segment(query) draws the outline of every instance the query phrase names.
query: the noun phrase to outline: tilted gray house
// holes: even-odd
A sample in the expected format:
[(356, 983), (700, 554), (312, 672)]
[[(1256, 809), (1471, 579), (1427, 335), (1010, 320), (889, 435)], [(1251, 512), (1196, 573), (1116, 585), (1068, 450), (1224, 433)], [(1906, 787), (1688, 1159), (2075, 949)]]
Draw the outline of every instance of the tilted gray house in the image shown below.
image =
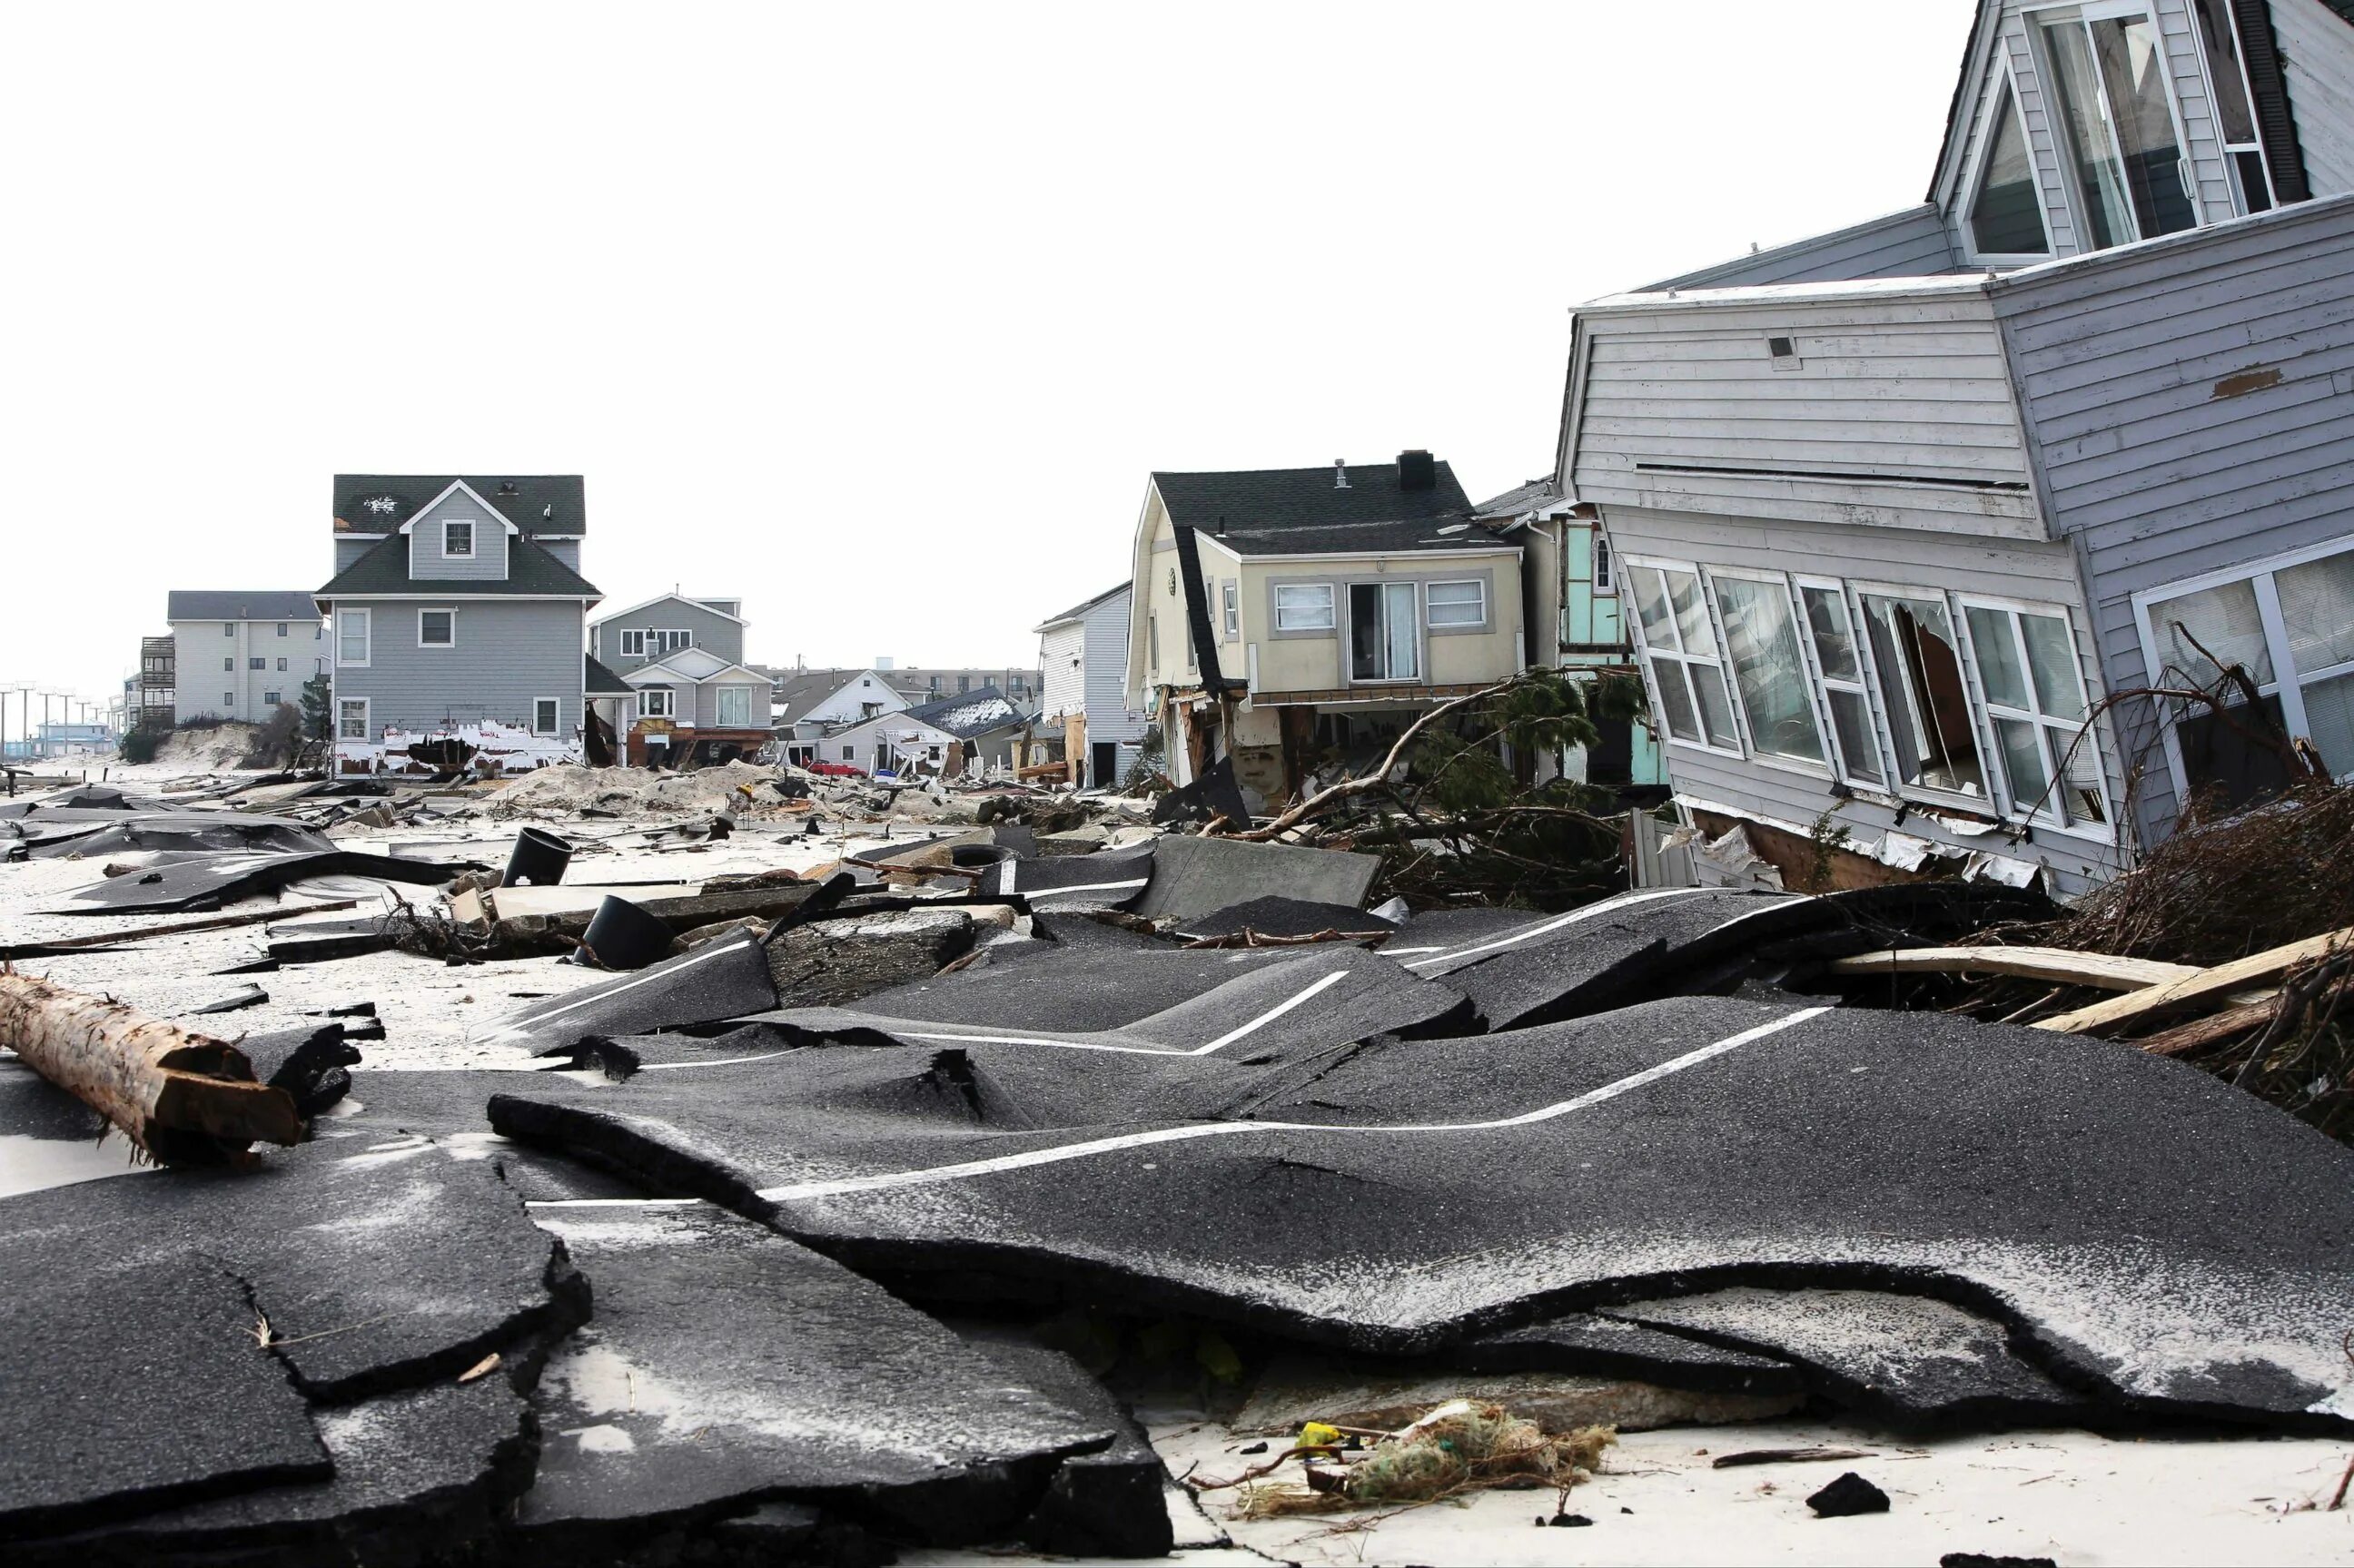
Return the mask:
[[(1566, 497), (1604, 527), (1620, 566), (1681, 812), (1712, 834), (1736, 825), (1787, 874), (1835, 861), (1852, 876), (1938, 862), (2073, 895), (2111, 875), (2169, 831), (2192, 792), (2243, 798), (2287, 776), (2294, 739), (2341, 777), (2354, 770), (2354, 5), (2311, 0), (1982, 0), (1928, 201), (1908, 211), (1579, 308), (1558, 469)], [(2229, 667), (2245, 673), (2268, 723), (2231, 706)], [(2227, 705), (2145, 694), (2158, 688), (2222, 693)]]
[(410, 746), (442, 738), (459, 739), (511, 768), (579, 757), (587, 679), (584, 617), (601, 594), (578, 573), (586, 513), (580, 476), (338, 475), (334, 484), (334, 577), (313, 596), (328, 623), (337, 770), (401, 766)]

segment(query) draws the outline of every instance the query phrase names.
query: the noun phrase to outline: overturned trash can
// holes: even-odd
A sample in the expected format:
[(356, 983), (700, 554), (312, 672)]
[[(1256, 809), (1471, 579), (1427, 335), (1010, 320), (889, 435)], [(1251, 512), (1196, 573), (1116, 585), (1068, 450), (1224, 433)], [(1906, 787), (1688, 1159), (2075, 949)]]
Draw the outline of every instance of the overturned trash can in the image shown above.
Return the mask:
[(538, 828), (525, 827), (519, 833), (503, 878), (503, 885), (550, 886), (560, 883), (574, 851), (567, 840)]
[(667, 956), (673, 939), (670, 927), (661, 919), (626, 899), (610, 894), (604, 897), (584, 933), (582, 947), (587, 961), (609, 969), (624, 970), (642, 969)]

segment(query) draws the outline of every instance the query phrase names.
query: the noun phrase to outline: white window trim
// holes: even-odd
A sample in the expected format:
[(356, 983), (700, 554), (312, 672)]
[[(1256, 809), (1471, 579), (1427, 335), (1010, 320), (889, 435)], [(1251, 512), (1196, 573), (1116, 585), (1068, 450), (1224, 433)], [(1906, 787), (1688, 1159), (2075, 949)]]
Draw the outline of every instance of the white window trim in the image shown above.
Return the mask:
[[(2236, 189), (2240, 216), (2251, 215), (2236, 161), (2238, 154), (2254, 152), (2264, 179), (2269, 211), (2283, 205), (2279, 199), (2269, 152), (2264, 142), (2261, 124), (2255, 124), (2255, 141), (2238, 143), (2226, 141), (2221, 114), (2218, 106), (2215, 81), (2220, 67), (2208, 49), (2204, 36), (2195, 16), (2190, 18), (2190, 36), (2196, 41), (2216, 144), (2222, 152), (2228, 182)], [(2226, 7), (2223, 19), (2232, 31), (2233, 49), (2238, 57), (2239, 89), (2248, 105), (2253, 122), (2260, 113), (2253, 84), (2247, 71), (2246, 38), (2239, 26), (2237, 8)]]
[[(2114, 844), (2119, 829), (2117, 805), (2109, 787), (2107, 758), (2102, 747), (2097, 713), (2103, 696), (2093, 668), (2085, 662), (2075, 616), (2065, 606), (1975, 594), (1955, 593), (1956, 631), (1968, 656), (1967, 684), (1990, 791), (1999, 787), (2004, 816), (2022, 820), (2039, 831)], [(1972, 608), (2060, 620), (2066, 630), (2088, 719), (2070, 729), (2066, 721), (1996, 704), (1985, 691), (1979, 674), (1975, 640), (1966, 611)], [(2064, 755), (2055, 736), (2064, 729), (2073, 746), (2078, 734), (2091, 748), (2105, 821), (2097, 824), (2063, 821), (2046, 806), (2033, 809), (2010, 798), (2008, 772), (1993, 720), (1999, 716), (2036, 726), (2055, 790), (2064, 787)], [(2013, 647), (2032, 694), (2033, 673), (2022, 630), (2012, 622)]]
[[(1701, 738), (1694, 741), (1675, 736), (1659, 695), (1651, 657), (1655, 652), (1677, 663), (1696, 662), (1714, 666), (1733, 715), (1736, 740), (1744, 738), (1740, 705), (1733, 684), (1729, 662), (1721, 642), (1713, 600), (1707, 589), (1704, 575), (1697, 564), (1646, 556), (1620, 556), (1617, 563), (1622, 569), (1641, 567), (1662, 572), (1676, 571), (1692, 576), (1699, 587), (1712, 639), (1710, 650), (1694, 655), (1682, 648), (1680, 627), (1676, 649), (1649, 650), (1637, 595), (1628, 588), (1628, 611), (1622, 617), (1633, 642), (1661, 744), (1738, 760), (1752, 760), (1745, 749), (1717, 746), (1707, 738), (1706, 720), (1694, 694), (1695, 718)], [(1669, 607), (1670, 626), (1675, 625), (1672, 601)]]
[[(472, 519), (442, 519), (440, 525), (440, 545), (442, 557), (446, 559), (473, 559), (476, 556), (478, 547), (479, 524)], [(461, 526), (467, 530), (467, 546), (462, 552), (451, 549), (451, 529)]]
[[(336, 700), (336, 741), (356, 740), (365, 744), (373, 735), (371, 699), (365, 697), (355, 698), (339, 696)], [(344, 731), (346, 711), (352, 705), (361, 707), (361, 734), (357, 737), (345, 736)]]
[(1240, 582), (1235, 579), (1224, 579), (1220, 586), (1220, 597), (1222, 619), (1222, 641), (1232, 642), (1240, 638)]
[[(1409, 676), (1355, 677), (1354, 673), (1354, 620), (1340, 633), (1342, 645), (1342, 673), (1346, 686), (1394, 688), (1432, 684), (1429, 674), (1429, 634), (1426, 621), (1426, 607), (1421, 583), (1415, 579), (1376, 578), (1350, 580), (1343, 586), (1352, 593), (1361, 587), (1385, 589), (1392, 585), (1405, 586), (1414, 590), (1415, 606), (1412, 621), (1416, 646), (1416, 673)], [(1381, 595), (1384, 622), (1387, 615), (1386, 592)], [(1384, 635), (1384, 662), (1389, 640)]]
[[(1893, 766), (1883, 747), (1884, 716), (1863, 644), (1860, 608), (1845, 582), (1839, 578), (1794, 576), (1792, 579), (1803, 654), (1818, 700), (1836, 778), (1851, 789), (1895, 803), (1899, 799), (1893, 793)], [(1840, 600), (1858, 673), (1853, 680), (1830, 678), (1821, 665), (1803, 594), (1809, 589), (1833, 595)], [(1854, 773), (1840, 740), (1829, 695), (1834, 691), (1861, 696), (1869, 736), (1880, 775), (1876, 779)]]
[[(1745, 757), (1754, 764), (1802, 776), (1820, 783), (1839, 777), (1829, 762), (1816, 763), (1765, 751), (1757, 743), (1733, 666), (1723, 613), (1717, 600), (1714, 583), (1719, 577), (1779, 588), (1798, 643), (1802, 668), (1811, 676), (1813, 668), (1808, 658), (1806, 624), (1786, 574), (1758, 569), (1707, 567), (1701, 569), (1702, 592), (1714, 641), (1719, 651), (1727, 698)], [(1807, 694), (1809, 711), (1827, 759), (1835, 753), (1826, 731), (1826, 715), (1818, 691), (1810, 679)]]
[[(1978, 110), (1980, 134), (1962, 183), (1956, 210), (1956, 227), (1970, 264), (1992, 269), (2022, 267), (2050, 261), (2057, 255), (2057, 230), (2031, 130), (2027, 123), (2014, 69), (2006, 52), (1989, 76), (1988, 87)], [(2007, 89), (2012, 113), (2027, 143), (2036, 200), (2050, 249), (2038, 253), (1997, 253), (1978, 251), (1973, 217), (1981, 188), (1981, 181), (1995, 142), (1994, 111)], [(2052, 129), (2055, 150), (2065, 135), (2056, 125)]]
[[(2089, 212), (2076, 164), (2069, 155), (2067, 130), (2056, 111), (2057, 80), (2043, 32), (2045, 22), (2073, 20), (2082, 23), (2137, 17), (2148, 21), (2163, 40), (2168, 36), (2150, 0), (2084, 0), (2082, 4), (2052, 5), (2020, 12), (2051, 126), (2052, 145), (2071, 206), (2071, 224), (2080, 255), (2096, 253), (2086, 220)], [(2195, 229), (2209, 227), (2211, 222), (2183, 119), (2170, 50), (2164, 53), (2160, 74), (2182, 163), (2191, 180), (2187, 196), (2196, 216)], [(2130, 238), (2119, 238), (2113, 249), (2152, 238), (2140, 232), (2140, 217), (2128, 202), (2126, 214), (2135, 232)], [(2104, 124), (2114, 124), (2115, 112), (2109, 101), (2105, 79), (2099, 80)], [(2196, 20), (2186, 16), (2200, 54), (2204, 58), (2203, 41), (2196, 39)], [(2111, 150), (2123, 162), (2123, 148), (2113, 144)], [(2221, 148), (2219, 127), (2215, 145)]]
[[(752, 725), (750, 694), (754, 688), (746, 684), (727, 684), (715, 687), (715, 727), (751, 728)], [(741, 721), (732, 723), (720, 712), (721, 699), (730, 693), (744, 693), (745, 713)]]
[(1617, 559), (1611, 547), (1606, 529), (1599, 523), (1590, 525), (1588, 592), (1592, 598), (1619, 597), (1617, 575)]
[[(335, 662), (337, 668), (372, 668), (373, 636), (372, 609), (365, 607), (337, 609)], [(343, 634), (345, 617), (355, 618), (361, 631), (363, 656), (355, 659), (346, 657), (345, 641)]]
[[(557, 696), (535, 697), (533, 706), (531, 733), (535, 736), (553, 737), (561, 734), (561, 698)], [(543, 704), (552, 707), (555, 714), (555, 724), (544, 728), (540, 725), (540, 711)]]
[[(1434, 579), (1425, 585), (1421, 596), (1423, 603), (1423, 624), (1429, 629), (1454, 631), (1484, 630), (1490, 629), (1490, 609), (1487, 579), (1474, 577), (1456, 579)], [(1434, 619), (1431, 591), (1442, 588), (1455, 588), (1470, 586), (1475, 591), (1479, 614), (1473, 620), (1439, 622)]]
[[(654, 650), (653, 657), (662, 658), (695, 646), (692, 629), (677, 628), (648, 628), (649, 648)], [(673, 644), (672, 639), (679, 640)]]
[[(638, 690), (638, 718), (659, 717), (675, 719), (676, 689), (667, 686), (650, 686)], [(659, 698), (663, 705), (659, 713), (648, 706), (649, 699)]]
[[(645, 629), (618, 629), (620, 643), (617, 658), (646, 658), (646, 641), (647, 633)], [(637, 646), (632, 648), (630, 641), (634, 637)]]
[[(1274, 585), (1272, 591), (1276, 632), (1338, 633), (1337, 587), (1332, 582), (1318, 583), (1293, 583)], [(1321, 624), (1306, 625), (1286, 624), (1283, 599), (1285, 593), (1320, 592), (1324, 595), (1324, 620)]]
[[(453, 649), (458, 645), (457, 631), (457, 609), (453, 607), (419, 608), (417, 614), (417, 646), (421, 650), (429, 649), (437, 651)], [(429, 614), (445, 614), (449, 615), (450, 639), (447, 642), (429, 642), (424, 636), (425, 617)]]
[(2004, 814), (1995, 781), (1997, 768), (1986, 753), (1987, 726), (1983, 697), (1977, 688), (1974, 653), (1968, 642), (1966, 620), (1950, 592), (1944, 589), (1874, 580), (1847, 579), (1853, 609), (1860, 612), (1866, 594), (1935, 601), (1946, 609), (1963, 662), (1963, 688), (1974, 742), (1979, 750), (1979, 766), (1988, 789), (1979, 796), (1903, 782), (1895, 764), (1896, 753), (1885, 678), (1878, 667), (1862, 616), (1855, 620), (1863, 666), (1871, 675), (1878, 741), (1889, 766), (1884, 793), (1903, 803), (1957, 810), (1974, 816), (2000, 820)]

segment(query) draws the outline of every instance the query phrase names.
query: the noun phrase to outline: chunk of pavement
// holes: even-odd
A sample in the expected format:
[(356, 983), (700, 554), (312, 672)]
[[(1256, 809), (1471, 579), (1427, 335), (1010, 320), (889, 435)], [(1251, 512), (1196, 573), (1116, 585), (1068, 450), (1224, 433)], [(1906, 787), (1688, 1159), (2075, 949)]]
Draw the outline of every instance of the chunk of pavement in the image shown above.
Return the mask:
[[(560, 1331), (586, 1312), (585, 1290), (556, 1239), (536, 1228), (492, 1161), (456, 1158), (427, 1139), (403, 1136), (353, 1148), (359, 1139), (306, 1143), (245, 1171), (166, 1170), (134, 1181), (96, 1181), (21, 1195), (0, 1204), (0, 1279), (87, 1277), (103, 1271), (108, 1258), (205, 1256), (235, 1276), (250, 1293), (242, 1326), (257, 1332), (265, 1319), (272, 1351), (299, 1390), (317, 1402), (340, 1403), (452, 1377), (525, 1333)], [(39, 1344), (13, 1336), (0, 1350), (0, 1370), (44, 1351)]]
[(776, 1007), (778, 999), (768, 956), (757, 940), (747, 938), (716, 942), (638, 970), (533, 1003), (503, 1019), (488, 1030), (479, 1044), (523, 1048), (535, 1054), (567, 1054), (589, 1036), (614, 1037), (708, 1024)]
[(1063, 912), (1087, 909), (1128, 909), (1142, 896), (1155, 874), (1154, 854), (1148, 846), (1077, 857), (1002, 861), (987, 868), (978, 890), (1001, 896), (1020, 895), (1033, 911)]
[[(857, 1001), (874, 992), (934, 976), (941, 968), (970, 951), (974, 942), (974, 922), (968, 911), (919, 909), (816, 922), (782, 933), (765, 949), (777, 999), (769, 1007), (822, 1007)], [(738, 1017), (765, 1010), (750, 1009)]]
[(1066, 831), (1039, 833), (1035, 838), (1036, 853), (1042, 857), (1060, 857), (1087, 855), (1105, 847), (1112, 837), (1109, 828), (1100, 823), (1092, 823)]
[(1726, 1349), (1638, 1323), (1584, 1313), (1573, 1314), (1469, 1340), (1444, 1352), (1445, 1364), (1477, 1372), (1561, 1371), (1628, 1378), (1673, 1388), (1770, 1396), (1802, 1393), (1806, 1383), (1797, 1368), (1775, 1357)]
[(1065, 1407), (1110, 1425), (1117, 1434), (1108, 1448), (1064, 1459), (1020, 1532), (1023, 1542), (1042, 1552), (1070, 1557), (1158, 1557), (1172, 1551), (1175, 1534), (1164, 1495), (1170, 1478), (1144, 1429), (1125, 1406), (1070, 1356), (1042, 1345), (989, 1338), (978, 1346), (1021, 1382)]
[(362, 1061), (362, 1053), (346, 1040), (346, 1025), (336, 1022), (245, 1036), (239, 1044), (260, 1082), (288, 1091), (303, 1118), (313, 1118), (344, 1097), (352, 1084), (347, 1068)]
[(1267, 937), (1306, 937), (1331, 932), (1391, 934), (1395, 927), (1353, 906), (1336, 905), (1271, 895), (1252, 899), (1180, 924), (1177, 935), (1189, 940), (1235, 936), (1246, 931)]
[(40, 1543), (11, 1561), (24, 1568), (88, 1568), (91, 1564), (217, 1564), (226, 1560), (286, 1564), (327, 1562), (381, 1563), (489, 1557), (514, 1502), (530, 1484), (537, 1439), (526, 1400), (504, 1375), (490, 1375), (319, 1410), (314, 1416), (334, 1469), (332, 1479), (271, 1486), (159, 1511)]
[(76, 892), (71, 904), (56, 914), (127, 914), (212, 909), (237, 899), (281, 889), (298, 882), (326, 877), (361, 877), (403, 884), (441, 885), (466, 867), (344, 850), (310, 853), (225, 853), (206, 854), (102, 881)]
[(1482, 1373), (1411, 1366), (1386, 1372), (1380, 1362), (1331, 1361), (1304, 1351), (1281, 1354), (1267, 1367), (1231, 1426), (1237, 1432), (1263, 1435), (1297, 1432), (1305, 1422), (1320, 1421), (1346, 1426), (1395, 1430), (1456, 1398), (1494, 1404), (1553, 1434), (1601, 1424), (1636, 1432), (1676, 1425), (1767, 1419), (1790, 1413), (1803, 1404), (1803, 1393), (1714, 1393), (1672, 1388), (1627, 1379), (1541, 1371)]
[(1797, 1364), (1829, 1397), (1893, 1423), (1913, 1426), (2010, 1421), (2084, 1422), (2099, 1414), (2099, 1404), (2062, 1386), (2011, 1351), (2004, 1326), (1973, 1312), (1932, 1298), (1866, 1290), (1734, 1288), (1600, 1308), (1602, 1314), (1736, 1350), (1755, 1351)]
[(1154, 867), (1150, 882), (1133, 910), (1147, 918), (1196, 919), (1259, 896), (1278, 896), (1360, 909), (1382, 864), (1378, 856), (1217, 838), (1170, 834), (1152, 841)]
[(517, 1515), (525, 1545), (535, 1555), (613, 1551), (623, 1542), (743, 1512), (750, 1503), (779, 1498), (822, 1506), (931, 1545), (958, 1545), (1001, 1538), (1027, 1514), (1061, 1458), (1107, 1449), (1117, 1434), (1112, 1424), (1022, 1385), (942, 1325), (834, 1262), (709, 1206), (540, 1207), (535, 1215), (563, 1236), (597, 1283), (596, 1319), (552, 1356), (535, 1398), (546, 1440), (536, 1480)]
[[(170, 1505), (288, 1481), (324, 1479), (333, 1470), (304, 1400), (276, 1359), (257, 1341), (255, 1309), (241, 1282), (191, 1252), (154, 1261), (125, 1262), (92, 1237), (82, 1267), (25, 1266), (32, 1259), (10, 1256), (0, 1269), (0, 1316), (9, 1327), (0, 1356), (0, 1542), (76, 1530)], [(46, 1193), (10, 1201), (12, 1205), (37, 1203)]]
[(1807, 1505), (1820, 1518), (1840, 1518), (1891, 1511), (1890, 1499), (1882, 1489), (1855, 1472), (1846, 1472), (1807, 1499)]

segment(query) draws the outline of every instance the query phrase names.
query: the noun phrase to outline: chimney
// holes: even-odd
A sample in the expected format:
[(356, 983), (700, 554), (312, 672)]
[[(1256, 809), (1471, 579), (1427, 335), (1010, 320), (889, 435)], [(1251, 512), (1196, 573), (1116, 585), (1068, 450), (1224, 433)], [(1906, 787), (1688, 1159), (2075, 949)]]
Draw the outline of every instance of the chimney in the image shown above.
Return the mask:
[(1404, 492), (1431, 491), (1436, 485), (1436, 463), (1431, 454), (1426, 450), (1417, 449), (1402, 451), (1397, 459), (1400, 487)]
[(1346, 490), (1351, 488), (1345, 468), (1345, 460), (1335, 460), (1335, 490)]

